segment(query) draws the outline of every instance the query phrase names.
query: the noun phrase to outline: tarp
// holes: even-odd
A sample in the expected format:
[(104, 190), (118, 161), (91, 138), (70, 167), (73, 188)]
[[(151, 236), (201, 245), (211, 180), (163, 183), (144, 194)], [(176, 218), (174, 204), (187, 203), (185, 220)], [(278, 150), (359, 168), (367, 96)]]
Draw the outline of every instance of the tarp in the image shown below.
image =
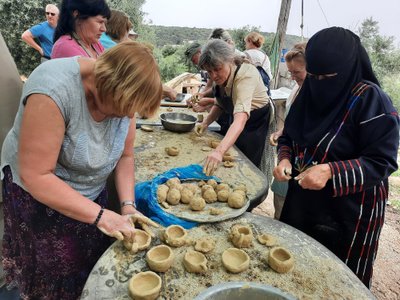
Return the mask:
[(205, 180), (214, 179), (219, 182), (219, 178), (212, 176), (206, 176), (203, 172), (203, 167), (197, 164), (193, 164), (188, 166), (171, 169), (164, 173), (157, 176), (150, 181), (136, 184), (135, 189), (135, 200), (137, 208), (139, 211), (156, 222), (164, 226), (168, 226), (174, 224), (180, 225), (185, 228), (189, 229), (197, 225), (197, 222), (187, 221), (168, 213), (161, 208), (157, 200), (157, 190), (159, 185), (164, 183), (169, 179), (176, 177), (180, 179), (183, 182), (193, 180)]

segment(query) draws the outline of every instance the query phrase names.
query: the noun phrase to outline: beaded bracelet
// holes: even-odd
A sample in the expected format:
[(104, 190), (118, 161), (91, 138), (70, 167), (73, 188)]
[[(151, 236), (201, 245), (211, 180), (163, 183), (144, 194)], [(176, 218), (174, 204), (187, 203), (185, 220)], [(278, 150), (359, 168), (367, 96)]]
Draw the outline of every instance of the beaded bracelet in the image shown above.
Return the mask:
[(93, 224), (95, 226), (97, 226), (102, 216), (104, 211), (104, 207), (102, 206), (96, 218), (96, 219)]

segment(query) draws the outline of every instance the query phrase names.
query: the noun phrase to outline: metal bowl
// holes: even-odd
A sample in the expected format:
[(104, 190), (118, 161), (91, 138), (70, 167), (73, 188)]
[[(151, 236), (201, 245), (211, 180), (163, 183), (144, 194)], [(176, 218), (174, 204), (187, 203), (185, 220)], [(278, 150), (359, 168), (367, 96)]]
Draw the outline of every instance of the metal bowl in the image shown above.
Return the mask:
[(196, 124), (197, 118), (189, 114), (183, 113), (177, 113), (173, 112), (171, 113), (164, 113), (160, 114), (161, 123), (165, 129), (175, 132), (187, 132), (192, 130)]
[(288, 294), (277, 288), (264, 284), (248, 282), (228, 282), (226, 283), (219, 284), (211, 287), (199, 294), (194, 300), (223, 300), (227, 299), (232, 300), (269, 300), (295, 300), (296, 298)]
[(165, 101), (172, 102), (181, 102), (185, 99), (187, 94), (182, 93), (178, 93), (176, 96), (175, 100), (173, 100), (168, 97), (164, 98)]

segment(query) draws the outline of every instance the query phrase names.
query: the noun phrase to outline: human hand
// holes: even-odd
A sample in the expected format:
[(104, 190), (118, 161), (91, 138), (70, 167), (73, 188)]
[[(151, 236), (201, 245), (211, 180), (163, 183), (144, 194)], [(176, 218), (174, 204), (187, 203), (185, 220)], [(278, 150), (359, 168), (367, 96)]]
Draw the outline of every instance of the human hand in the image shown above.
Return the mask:
[(163, 85), (163, 97), (169, 98), (169, 99), (173, 101), (174, 100), (175, 100), (177, 96), (177, 92), (173, 89), (165, 85)]
[(110, 210), (104, 209), (103, 214), (97, 226), (100, 231), (107, 235), (115, 238), (121, 241), (126, 240), (132, 241), (134, 237), (135, 233), (135, 228), (130, 215), (123, 216), (116, 213)]
[(271, 146), (277, 146), (278, 144), (278, 142), (277, 142), (280, 135), (278, 135), (278, 132), (275, 132), (271, 134), (269, 138), (269, 142)]
[(323, 164), (319, 165), (316, 165), (309, 168), (304, 171), (293, 179), (298, 180), (299, 185), (304, 189), (316, 190), (320, 190), (325, 187), (328, 180), (332, 178), (331, 170), (328, 164)]
[(216, 149), (210, 153), (207, 158), (203, 168), (203, 172), (208, 176), (211, 176), (217, 169), (219, 165), (222, 161), (223, 157), (223, 153), (222, 153)]
[(195, 128), (195, 133), (199, 136), (205, 135), (204, 134), (208, 127), (205, 123), (200, 123), (202, 124), (197, 124)]
[(200, 112), (209, 111), (214, 104), (215, 103), (215, 99), (213, 98), (203, 98), (198, 101), (198, 102), (193, 104), (193, 110), (197, 112)]
[(277, 181), (287, 181), (291, 179), (292, 170), (292, 166), (289, 160), (288, 159), (284, 159), (274, 168), (273, 173), (273, 175)]
[(150, 219), (140, 213), (141, 212), (135, 211), (137, 212), (131, 215), (130, 216), (131, 220), (133, 224), (138, 223), (144, 231), (146, 231), (151, 237), (155, 237), (155, 235), (152, 231), (149, 226), (152, 226), (158, 228), (159, 226), (159, 225)]

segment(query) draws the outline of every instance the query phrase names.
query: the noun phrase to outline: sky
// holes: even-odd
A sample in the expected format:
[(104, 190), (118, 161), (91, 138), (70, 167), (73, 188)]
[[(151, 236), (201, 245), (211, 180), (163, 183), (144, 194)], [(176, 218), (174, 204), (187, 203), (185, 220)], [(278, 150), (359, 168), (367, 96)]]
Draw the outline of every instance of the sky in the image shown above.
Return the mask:
[[(155, 25), (178, 26), (204, 28), (213, 28), (220, 27), (228, 29), (240, 28), (247, 25), (258, 27), (267, 32), (276, 32), (277, 23), (280, 10), (281, 0), (153, 0), (147, 0), (142, 8), (146, 15), (145, 20)], [(379, 22), (380, 35), (395, 36), (395, 45), (400, 48), (400, 0), (304, 0), (304, 37), (310, 37), (321, 29), (332, 26), (341, 26), (356, 32), (364, 19), (370, 17)], [(301, 21), (301, 0), (292, 0), (287, 30), (287, 34), (301, 35), (300, 25)]]

